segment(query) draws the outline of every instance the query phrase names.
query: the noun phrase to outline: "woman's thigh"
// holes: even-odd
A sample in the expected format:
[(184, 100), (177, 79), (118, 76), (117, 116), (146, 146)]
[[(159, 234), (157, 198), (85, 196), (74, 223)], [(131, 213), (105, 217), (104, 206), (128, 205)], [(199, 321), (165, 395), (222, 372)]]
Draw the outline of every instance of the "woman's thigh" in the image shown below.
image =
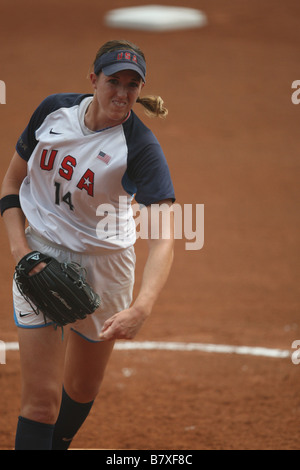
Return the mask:
[(65, 354), (68, 332), (68, 328), (64, 328), (64, 336), (60, 327), (56, 329), (52, 326), (28, 329), (26, 328), (18, 328), (20, 355), (22, 391), (21, 404), (21, 415), (30, 419), (43, 422), (55, 422), (59, 409), (61, 397)]
[(112, 352), (114, 345), (113, 341), (92, 342), (82, 338), (77, 332), (70, 331), (69, 335), (65, 362), (64, 385), (66, 391), (71, 398), (77, 402), (86, 403), (95, 399), (98, 393), (104, 376), (105, 370)]

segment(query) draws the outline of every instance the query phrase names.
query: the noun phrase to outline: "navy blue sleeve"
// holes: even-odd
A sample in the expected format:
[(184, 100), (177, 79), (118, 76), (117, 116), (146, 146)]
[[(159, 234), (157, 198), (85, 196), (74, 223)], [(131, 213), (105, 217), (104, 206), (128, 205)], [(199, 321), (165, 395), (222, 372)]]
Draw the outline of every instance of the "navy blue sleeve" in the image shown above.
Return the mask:
[(63, 93), (59, 94), (53, 94), (44, 99), (36, 109), (32, 115), (28, 124), (18, 140), (16, 146), (16, 150), (21, 157), (25, 160), (28, 161), (37, 144), (37, 141), (35, 136), (36, 131), (41, 125), (47, 116), (49, 114), (63, 106), (66, 107), (70, 107), (76, 104), (87, 95), (84, 95), (72, 93)]
[(175, 199), (174, 189), (168, 165), (162, 149), (156, 138), (150, 130), (138, 119), (134, 114), (131, 123), (126, 122), (127, 126), (124, 126), (125, 135), (127, 140), (128, 152), (127, 170), (123, 179), (123, 186), (130, 193), (135, 194), (135, 198), (138, 203), (147, 206), (158, 202), (165, 199), (171, 199), (174, 203)]
[(44, 100), (33, 113), (28, 124), (25, 129), (22, 133), (17, 142), (16, 146), (16, 150), (21, 157), (26, 161), (28, 161), (34, 149), (37, 144), (37, 140), (35, 138), (35, 132), (40, 126), (44, 119), (43, 114), (43, 110), (44, 104), (46, 100)]

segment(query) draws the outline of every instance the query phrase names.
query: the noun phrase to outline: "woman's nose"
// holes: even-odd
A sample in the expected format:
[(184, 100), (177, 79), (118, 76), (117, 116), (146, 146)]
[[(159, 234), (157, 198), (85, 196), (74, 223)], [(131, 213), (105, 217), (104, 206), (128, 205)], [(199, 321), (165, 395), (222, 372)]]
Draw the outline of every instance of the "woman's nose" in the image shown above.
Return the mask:
[(126, 96), (127, 92), (125, 87), (121, 85), (119, 85), (117, 91), (118, 96), (122, 97)]

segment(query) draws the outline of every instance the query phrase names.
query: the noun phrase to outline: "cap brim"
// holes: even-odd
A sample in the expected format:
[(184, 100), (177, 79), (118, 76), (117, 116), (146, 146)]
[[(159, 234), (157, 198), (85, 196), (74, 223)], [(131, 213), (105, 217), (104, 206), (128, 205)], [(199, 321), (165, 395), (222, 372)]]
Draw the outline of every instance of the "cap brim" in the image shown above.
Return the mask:
[(102, 67), (102, 72), (107, 76), (109, 76), (121, 71), (126, 70), (132, 70), (137, 72), (145, 83), (145, 76), (139, 66), (135, 64), (131, 63), (116, 63), (118, 64), (114, 64)]

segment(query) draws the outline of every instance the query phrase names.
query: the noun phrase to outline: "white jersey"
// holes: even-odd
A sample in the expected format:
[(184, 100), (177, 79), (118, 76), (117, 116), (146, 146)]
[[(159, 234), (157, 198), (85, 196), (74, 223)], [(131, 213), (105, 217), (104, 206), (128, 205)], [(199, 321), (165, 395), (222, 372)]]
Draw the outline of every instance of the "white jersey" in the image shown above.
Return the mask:
[(134, 196), (137, 202), (146, 206), (164, 199), (174, 199), (174, 192), (168, 166), (161, 147), (153, 134), (132, 111), (129, 116), (122, 124), (96, 132), (91, 131), (84, 126), (84, 114), (92, 99), (92, 95), (62, 93), (49, 96), (39, 105), (18, 141), (16, 149), (20, 156), (28, 162), (28, 173), (20, 189), (20, 200), (22, 209), (30, 225), (37, 234), (51, 242), (77, 252), (94, 253), (100, 248), (109, 249), (126, 248), (134, 244), (136, 238), (135, 225), (130, 204)]

